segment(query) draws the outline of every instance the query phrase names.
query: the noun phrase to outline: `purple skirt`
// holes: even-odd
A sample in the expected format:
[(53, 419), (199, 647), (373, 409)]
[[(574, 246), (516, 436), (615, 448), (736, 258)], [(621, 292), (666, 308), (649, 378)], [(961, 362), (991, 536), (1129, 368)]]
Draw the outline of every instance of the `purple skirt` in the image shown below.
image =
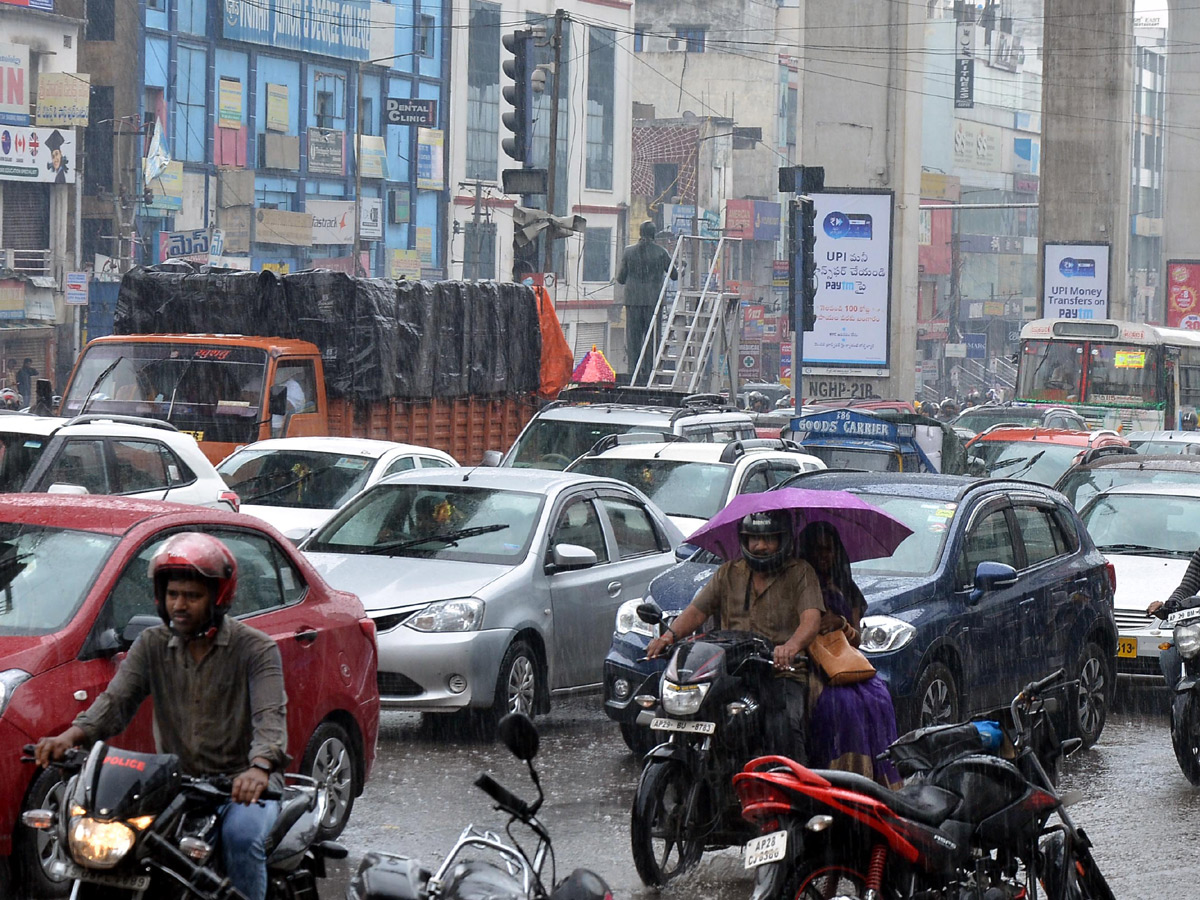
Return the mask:
[(875, 759), (898, 737), (894, 708), (885, 683), (876, 676), (854, 685), (832, 686), (825, 683), (822, 673), (815, 672), (812, 681), (820, 683), (820, 694), (811, 705), (808, 738), (810, 767), (857, 772), (886, 786), (899, 786), (902, 780), (891, 762)]

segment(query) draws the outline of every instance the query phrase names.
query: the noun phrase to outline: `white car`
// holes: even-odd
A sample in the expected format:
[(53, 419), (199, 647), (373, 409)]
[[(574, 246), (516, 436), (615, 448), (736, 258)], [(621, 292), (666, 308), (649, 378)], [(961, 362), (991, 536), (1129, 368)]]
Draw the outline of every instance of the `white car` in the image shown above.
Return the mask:
[(85, 414), (72, 419), (16, 414), (0, 416), (0, 492), (41, 492), (79, 494), (111, 494), (238, 510), (238, 497), (219, 476), (193, 437), (162, 421), (132, 417)]
[(434, 469), (458, 467), (457, 460), (441, 450), (409, 444), (357, 438), (315, 436), (263, 440), (238, 449), (219, 464), (217, 470), (231, 489), (237, 491), (242, 501), (241, 511), (266, 521), (297, 543), (319, 527), (338, 509), (358, 493), (386, 476), (416, 469)]
[(1153, 600), (1165, 601), (1179, 584), (1200, 541), (1200, 487), (1178, 484), (1139, 484), (1114, 487), (1091, 498), (1079, 513), (1100, 551), (1104, 553), (1115, 570), (1116, 584), (1114, 610), (1118, 631), (1117, 674), (1160, 682), (1162, 678), (1158, 663), (1159, 644), (1172, 638), (1172, 628), (1144, 611)]
[(736, 495), (766, 491), (799, 473), (827, 468), (820, 459), (804, 452), (794, 442), (777, 439), (735, 440), (725, 444), (688, 442), (661, 435), (637, 433), (611, 436), (602, 440), (568, 467), (566, 471), (613, 478), (633, 486), (648, 496), (687, 537), (719, 511)]

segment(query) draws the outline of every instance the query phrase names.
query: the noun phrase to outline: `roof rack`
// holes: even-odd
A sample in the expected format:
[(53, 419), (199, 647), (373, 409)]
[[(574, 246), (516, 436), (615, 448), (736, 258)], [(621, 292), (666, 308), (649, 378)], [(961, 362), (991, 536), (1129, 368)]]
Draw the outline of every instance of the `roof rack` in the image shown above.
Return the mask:
[(692, 393), (660, 388), (637, 387), (626, 385), (602, 386), (567, 386), (558, 394), (557, 404), (616, 403), (643, 406), (658, 406), (676, 408), (707, 408), (727, 406), (727, 401), (718, 394), (704, 393)]
[(150, 418), (125, 415), (116, 415), (96, 413), (89, 413), (76, 416), (65, 423), (63, 427), (103, 422), (151, 427), (178, 433), (179, 429), (173, 424), (162, 420)]
[(744, 455), (749, 451), (758, 450), (777, 450), (793, 452), (804, 452), (803, 448), (795, 441), (786, 439), (760, 438), (737, 440), (727, 443), (718, 460), (723, 463), (730, 463)]
[(600, 438), (583, 456), (595, 456), (619, 446), (656, 443), (689, 442), (685, 436), (666, 433), (644, 432), (631, 432), (620, 434), (610, 434)]
[(1138, 455), (1138, 451), (1134, 448), (1123, 445), (1110, 445), (1102, 447), (1094, 447), (1089, 449), (1084, 452), (1080, 459), (1079, 465), (1086, 465), (1099, 459), (1114, 456)]

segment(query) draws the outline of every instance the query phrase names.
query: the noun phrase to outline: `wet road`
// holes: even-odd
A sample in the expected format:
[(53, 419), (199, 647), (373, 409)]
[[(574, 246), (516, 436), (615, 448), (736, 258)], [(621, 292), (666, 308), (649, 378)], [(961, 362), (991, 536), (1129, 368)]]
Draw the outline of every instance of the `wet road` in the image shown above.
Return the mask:
[[(1169, 726), (1161, 693), (1125, 689), (1096, 748), (1073, 756), (1064, 769), (1063, 787), (1082, 791), (1085, 797), (1070, 810), (1095, 843), (1095, 856), (1118, 898), (1181, 898), (1194, 896), (1195, 873), (1200, 866), (1200, 794), (1180, 774), (1169, 743)], [(343, 897), (349, 876), (366, 850), (375, 849), (404, 854), (436, 865), (467, 823), (500, 829), (505, 821), (471, 782), (484, 770), (522, 797), (536, 796), (523, 767), (501, 747), (433, 731), (414, 715), (385, 713), (375, 773), (341, 840), (351, 849), (351, 859), (338, 865), (320, 891), (325, 899)], [(653, 897), (639, 882), (629, 853), (628, 818), (638, 768), (611, 722), (600, 712), (598, 696), (583, 696), (560, 702), (552, 714), (538, 720), (543, 745), (537, 763), (548, 799), (541, 816), (555, 840), (560, 876), (581, 865), (604, 875), (617, 897)], [(747, 898), (751, 887), (736, 851), (706, 855), (695, 873), (663, 893), (667, 897)]]

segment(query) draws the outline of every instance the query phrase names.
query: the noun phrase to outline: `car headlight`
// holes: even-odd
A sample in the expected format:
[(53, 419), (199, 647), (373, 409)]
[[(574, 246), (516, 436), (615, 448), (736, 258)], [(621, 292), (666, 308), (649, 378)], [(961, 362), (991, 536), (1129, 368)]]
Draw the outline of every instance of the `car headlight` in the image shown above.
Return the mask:
[(661, 695), (664, 711), (671, 715), (686, 716), (695, 714), (699, 709), (711, 685), (702, 684), (679, 685), (663, 680)]
[(621, 604), (616, 614), (615, 625), (615, 630), (618, 635), (627, 634), (631, 632), (644, 635), (649, 638), (657, 636), (658, 628), (640, 619), (637, 614), (637, 607), (644, 602), (652, 602), (652, 598), (648, 595), (644, 598), (631, 599)]
[(403, 624), (407, 627), (423, 632), (442, 633), (465, 632), (479, 630), (483, 621), (484, 604), (482, 600), (475, 598), (461, 598), (436, 602), (431, 604), (412, 616)]
[(1200, 622), (1193, 622), (1175, 626), (1173, 633), (1173, 640), (1178, 653), (1184, 659), (1190, 659), (1200, 653)]
[(890, 616), (880, 615), (864, 616), (861, 622), (861, 640), (859, 649), (866, 653), (879, 653), (897, 650), (908, 644), (914, 637), (916, 630), (911, 624)]
[(117, 821), (104, 822), (88, 817), (80, 817), (72, 820), (69, 832), (69, 846), (73, 857), (80, 864), (102, 869), (113, 868), (133, 847), (136, 840), (135, 832), (125, 823)]
[(16, 668), (0, 671), (0, 716), (4, 713), (8, 703), (18, 686), (31, 677), (30, 673)]

